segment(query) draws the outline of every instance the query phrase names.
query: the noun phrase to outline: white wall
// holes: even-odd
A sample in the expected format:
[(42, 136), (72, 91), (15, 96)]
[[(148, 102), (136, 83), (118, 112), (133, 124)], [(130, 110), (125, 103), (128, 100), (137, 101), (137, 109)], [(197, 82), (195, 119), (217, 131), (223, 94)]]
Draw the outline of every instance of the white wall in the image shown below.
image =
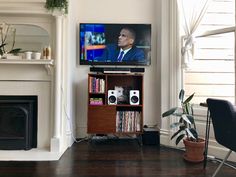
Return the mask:
[[(86, 136), (87, 128), (87, 75), (89, 71), (89, 66), (82, 66), (77, 63), (79, 49), (77, 27), (80, 22), (115, 23), (148, 23), (152, 24), (152, 54), (151, 52), (152, 61), (151, 66), (145, 67), (144, 82), (144, 124), (152, 125), (157, 124), (161, 129), (161, 143), (175, 147), (173, 141), (170, 141), (171, 133), (169, 125), (171, 123), (169, 119), (165, 119), (161, 120), (161, 112), (163, 112), (177, 103), (177, 97), (181, 82), (179, 81), (180, 75), (179, 50), (178, 46), (179, 40), (177, 35), (178, 25), (176, 17), (177, 11), (176, 2), (169, 0), (101, 0), (97, 1), (93, 0), (70, 0), (69, 21), (68, 29), (69, 33), (68, 39), (69, 55), (69, 69), (68, 67), (69, 75), (69, 92), (68, 96), (70, 104), (68, 106), (70, 112), (70, 116), (73, 120), (75, 124), (76, 132), (75, 136), (81, 138)], [(209, 147), (209, 154), (212, 154), (222, 158), (225, 153), (225, 149), (220, 148), (214, 141)], [(202, 135), (205, 130), (203, 127), (201, 131)], [(205, 123), (201, 126), (204, 127)]]
[(161, 42), (159, 41), (161, 36), (160, 32), (158, 32), (161, 17), (159, 12), (161, 3), (162, 0), (120, 0), (101, 0), (97, 1), (93, 0), (70, 0), (69, 23), (69, 39), (68, 43), (70, 51), (69, 56), (70, 63), (69, 65), (70, 77), (69, 83), (72, 83), (70, 90), (69, 96), (71, 100), (71, 104), (70, 116), (76, 118), (76, 137), (82, 137), (86, 136), (87, 128), (87, 75), (89, 72), (89, 66), (80, 65), (76, 62), (79, 60), (78, 55), (79, 50), (78, 37), (78, 24), (82, 22), (112, 23), (148, 23), (152, 24), (152, 52), (151, 56), (152, 61), (150, 66), (145, 67), (144, 82), (144, 124), (152, 125), (157, 124), (160, 126), (160, 118), (161, 110), (160, 97), (161, 59), (160, 60), (161, 53), (160, 46)]

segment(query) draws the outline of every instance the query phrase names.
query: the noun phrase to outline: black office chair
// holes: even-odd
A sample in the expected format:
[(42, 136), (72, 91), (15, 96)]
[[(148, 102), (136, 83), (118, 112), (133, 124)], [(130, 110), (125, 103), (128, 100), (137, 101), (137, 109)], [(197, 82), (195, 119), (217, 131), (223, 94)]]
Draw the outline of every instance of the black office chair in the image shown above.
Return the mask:
[(210, 112), (210, 116), (212, 120), (213, 127), (216, 141), (223, 146), (229, 149), (229, 151), (223, 160), (214, 173), (212, 177), (215, 177), (216, 175), (219, 171), (222, 166), (228, 158), (232, 151), (236, 151), (236, 108), (231, 102), (224, 100), (214, 99), (208, 98), (207, 101), (208, 108)]

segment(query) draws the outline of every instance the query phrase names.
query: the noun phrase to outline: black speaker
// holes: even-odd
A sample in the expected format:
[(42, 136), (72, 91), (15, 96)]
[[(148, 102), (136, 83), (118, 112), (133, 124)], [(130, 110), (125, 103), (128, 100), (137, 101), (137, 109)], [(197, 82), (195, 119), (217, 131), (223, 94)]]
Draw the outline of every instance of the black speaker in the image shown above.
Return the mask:
[(94, 72), (109, 73), (143, 73), (145, 72), (145, 68), (132, 68), (126, 67), (128, 68), (122, 67), (90, 67), (90, 72)]
[(160, 146), (160, 134), (158, 129), (150, 128), (145, 128), (144, 127), (142, 136), (143, 144), (146, 145), (153, 145)]

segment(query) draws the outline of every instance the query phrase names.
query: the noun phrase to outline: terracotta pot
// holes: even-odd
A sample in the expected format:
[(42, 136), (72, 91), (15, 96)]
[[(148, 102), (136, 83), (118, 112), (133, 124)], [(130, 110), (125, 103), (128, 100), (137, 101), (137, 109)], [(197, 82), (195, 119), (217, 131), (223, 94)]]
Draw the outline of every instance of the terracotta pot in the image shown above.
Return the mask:
[(206, 140), (201, 139), (200, 138), (198, 142), (194, 142), (187, 139), (184, 139), (183, 142), (184, 142), (186, 151), (183, 157), (184, 157), (185, 160), (192, 162), (202, 162), (204, 159), (205, 141)]

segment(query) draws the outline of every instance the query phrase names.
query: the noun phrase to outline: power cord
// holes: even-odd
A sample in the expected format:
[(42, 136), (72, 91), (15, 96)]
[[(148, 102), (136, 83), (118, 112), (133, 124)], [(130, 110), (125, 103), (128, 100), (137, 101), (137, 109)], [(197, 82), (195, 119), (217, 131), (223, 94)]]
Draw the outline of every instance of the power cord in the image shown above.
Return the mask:
[[(66, 116), (66, 120), (69, 122), (69, 126), (71, 135), (72, 138), (75, 143), (81, 143), (82, 142), (90, 139), (90, 137), (86, 136), (85, 137), (78, 140), (76, 139), (74, 135), (73, 130), (72, 119), (71, 121), (70, 117), (67, 112), (66, 106), (63, 101), (63, 109)], [(64, 92), (63, 88), (61, 87), (62, 94), (62, 98), (63, 98)]]

